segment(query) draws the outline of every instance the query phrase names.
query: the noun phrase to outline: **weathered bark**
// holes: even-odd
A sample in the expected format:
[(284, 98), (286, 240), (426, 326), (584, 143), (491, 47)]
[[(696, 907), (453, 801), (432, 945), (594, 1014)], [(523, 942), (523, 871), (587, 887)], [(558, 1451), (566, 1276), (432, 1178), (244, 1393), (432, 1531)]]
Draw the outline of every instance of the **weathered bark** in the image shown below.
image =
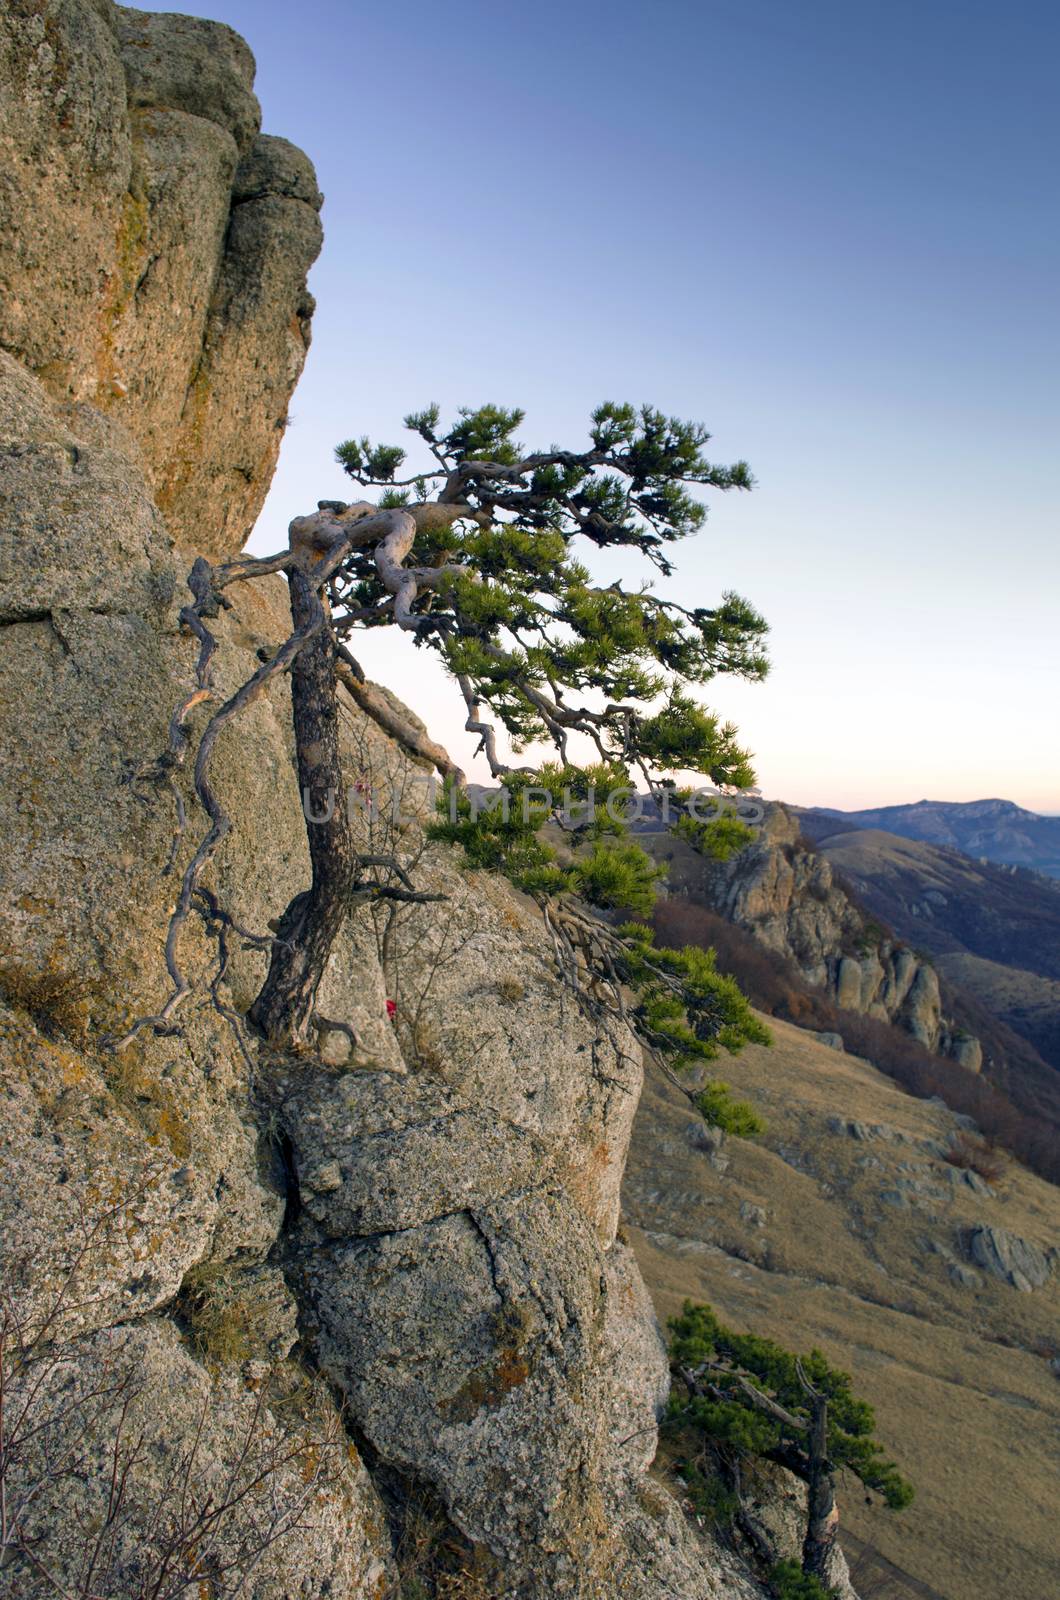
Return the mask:
[(807, 1445), (808, 1483), (807, 1531), (804, 1543), (802, 1563), (804, 1572), (814, 1575), (826, 1586), (831, 1576), (833, 1554), (839, 1518), (835, 1500), (833, 1476), (827, 1457), (827, 1397), (806, 1385), (811, 1407), (811, 1414)]
[[(325, 625), (300, 652), (291, 667), (291, 687), (300, 795), (303, 799), (312, 869), (312, 886), (293, 898), (280, 919), (267, 978), (247, 1016), (267, 1041), (281, 1046), (308, 1044), (316, 993), (336, 938), (348, 914), (360, 864), (350, 827), (343, 789), (339, 744), (335, 647), (330, 631)], [(321, 604), (312, 576), (299, 564), (290, 573), (290, 601), (294, 630), (304, 629)]]

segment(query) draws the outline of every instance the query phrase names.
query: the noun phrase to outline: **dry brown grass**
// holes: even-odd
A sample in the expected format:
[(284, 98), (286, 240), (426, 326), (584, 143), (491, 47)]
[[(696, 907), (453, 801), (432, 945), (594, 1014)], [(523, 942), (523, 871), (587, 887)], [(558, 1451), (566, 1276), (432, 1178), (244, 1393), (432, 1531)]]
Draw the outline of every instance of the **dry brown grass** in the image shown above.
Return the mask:
[(270, 1331), (266, 1309), (248, 1302), (232, 1291), (230, 1275), (224, 1264), (206, 1263), (191, 1270), (185, 1278), (181, 1295), (181, 1306), (198, 1353), (205, 1364), (214, 1370), (237, 1365), (268, 1349)]
[(719, 970), (734, 977), (753, 1004), (770, 1016), (809, 1029), (840, 1032), (848, 1051), (866, 1058), (909, 1093), (924, 1100), (938, 1095), (953, 1111), (972, 1116), (990, 1144), (1002, 1146), (1050, 1182), (1060, 1182), (1060, 1150), (1052, 1127), (1018, 1109), (996, 1085), (966, 1070), (954, 1061), (935, 1055), (902, 1029), (877, 1018), (836, 1008), (822, 992), (812, 989), (791, 961), (758, 945), (749, 933), (687, 899), (676, 896), (660, 902), (655, 911), (655, 932), (661, 944), (693, 944), (716, 951)]
[[(960, 1257), (965, 1229), (990, 1221), (1046, 1249), (1056, 1234), (1057, 1191), (1012, 1162), (996, 1199), (947, 1180), (942, 1154), (955, 1131), (942, 1109), (909, 1096), (857, 1057), (836, 1052), (796, 1029), (776, 1021), (774, 1047), (747, 1046), (727, 1071), (770, 1121), (764, 1141), (727, 1143), (728, 1168), (719, 1172), (688, 1137), (688, 1102), (662, 1076), (650, 1068), (637, 1117), (623, 1195), (628, 1231), (662, 1317), (676, 1313), (685, 1298), (709, 1302), (728, 1323), (798, 1349), (819, 1347), (831, 1363), (852, 1374), (859, 1392), (874, 1406), (883, 1444), (917, 1488), (916, 1501), (900, 1515), (866, 1502), (856, 1484), (844, 1482), (840, 1496), (841, 1528), (870, 1543), (924, 1591), (953, 1600), (1002, 1600), (1051, 1594), (1055, 1586), (1055, 1546), (1048, 1509), (1055, 1479), (1054, 1442), (1060, 1419), (1060, 1388), (1050, 1367), (1060, 1308), (1060, 1277), (1026, 1295), (987, 1275), (971, 1287), (950, 1270)], [(910, 1177), (926, 1188), (903, 1209), (884, 1203), (882, 1196)], [(883, 1132), (866, 1140), (842, 1130), (846, 1118)], [(744, 1203), (767, 1210), (763, 1225), (745, 1220)]]
[(455, 1528), (438, 1498), (428, 1486), (404, 1479), (392, 1469), (382, 1468), (376, 1478), (387, 1505), (394, 1534), (394, 1552), (400, 1586), (386, 1600), (494, 1600), (502, 1591), (499, 1565), (486, 1547), (472, 1543)]

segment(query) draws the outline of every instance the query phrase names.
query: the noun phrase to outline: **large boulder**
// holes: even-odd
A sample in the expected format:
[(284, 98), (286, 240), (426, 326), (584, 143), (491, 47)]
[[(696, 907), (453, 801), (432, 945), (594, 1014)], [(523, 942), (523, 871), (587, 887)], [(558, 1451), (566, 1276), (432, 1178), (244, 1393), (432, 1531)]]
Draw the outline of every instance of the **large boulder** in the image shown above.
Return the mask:
[(975, 1264), (995, 1277), (1021, 1291), (1028, 1292), (1045, 1284), (1052, 1273), (1052, 1256), (1032, 1243), (1002, 1228), (982, 1223), (968, 1231), (966, 1242), (969, 1256)]
[(16, 999), (0, 1006), (0, 1168), (0, 1278), (7, 1303), (17, 1305), (22, 1318), (42, 1315), (62, 1300), (62, 1324), (68, 1331), (99, 1328), (150, 1312), (173, 1302), (189, 1270), (203, 1262), (262, 1260), (275, 1241), (284, 1215), (283, 1189), (247, 1103), (245, 1070), (226, 1026), (197, 1020), (181, 1038), (147, 1038), (120, 1057), (85, 1039), (60, 1006), (44, 1007), (36, 994), (37, 1021)]

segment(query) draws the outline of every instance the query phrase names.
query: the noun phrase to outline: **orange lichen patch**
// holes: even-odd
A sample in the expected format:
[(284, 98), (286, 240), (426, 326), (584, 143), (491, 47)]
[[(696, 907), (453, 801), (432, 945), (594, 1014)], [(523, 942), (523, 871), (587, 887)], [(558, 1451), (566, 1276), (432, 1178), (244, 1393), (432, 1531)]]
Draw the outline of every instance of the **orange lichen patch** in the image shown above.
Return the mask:
[(206, 447), (206, 430), (211, 398), (211, 381), (207, 363), (208, 355), (204, 351), (189, 382), (180, 421), (178, 442), (165, 465), (163, 476), (157, 487), (156, 502), (163, 514), (171, 512), (179, 497), (183, 494), (208, 455)]
[[(43, 959), (37, 958), (31, 967), (23, 955), (17, 952), (7, 956), (0, 950), (0, 996), (15, 1010), (24, 1013), (38, 1030), (50, 1034), (57, 1032), (76, 1037), (83, 1035), (88, 1022), (90, 990), (87, 979), (82, 975), (71, 971), (65, 940), (60, 933)], [(19, 909), (39, 915), (41, 903), (24, 904), (33, 897), (23, 896)]]
[(531, 1319), (522, 1307), (509, 1304), (501, 1309), (494, 1318), (496, 1335), (503, 1340), (496, 1352), (494, 1362), (476, 1369), (456, 1393), (439, 1402), (439, 1410), (454, 1421), (470, 1421), (480, 1409), (496, 1409), (513, 1390), (522, 1386), (529, 1379), (532, 1368), (524, 1350), (531, 1325)]
[(192, 1150), (191, 1128), (186, 1109), (171, 1089), (146, 1070), (143, 1062), (130, 1051), (116, 1053), (105, 1062), (105, 1074), (107, 1085), (116, 1102), (139, 1123), (146, 1136), (146, 1144), (156, 1149), (165, 1144), (178, 1161), (186, 1161)]
[(594, 1146), (587, 1164), (589, 1170), (600, 1177), (607, 1169), (611, 1160), (611, 1147), (607, 1141), (601, 1141)]
[(148, 1143), (155, 1147), (164, 1141), (178, 1160), (184, 1160), (191, 1152), (192, 1144), (189, 1126), (186, 1118), (176, 1106), (171, 1103), (158, 1107), (155, 1130), (148, 1136)]
[(500, 1397), (525, 1383), (530, 1375), (530, 1367), (524, 1355), (514, 1347), (508, 1347), (501, 1351), (494, 1373), (494, 1391)]
[(613, 1149), (607, 1141), (600, 1141), (588, 1149), (577, 1150), (563, 1163), (559, 1173), (565, 1188), (574, 1202), (589, 1219), (597, 1222), (607, 1214), (602, 1202), (611, 1189), (607, 1181), (613, 1165)]

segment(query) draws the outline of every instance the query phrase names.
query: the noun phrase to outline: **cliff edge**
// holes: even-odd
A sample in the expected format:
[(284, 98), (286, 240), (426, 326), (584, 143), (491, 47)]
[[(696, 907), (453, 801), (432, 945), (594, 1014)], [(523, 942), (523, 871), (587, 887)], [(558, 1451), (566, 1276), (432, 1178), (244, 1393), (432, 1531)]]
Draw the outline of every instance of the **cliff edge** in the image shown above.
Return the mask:
[[(369, 849), (402, 796), (400, 847), (435, 900), (388, 918), (361, 906), (338, 941), (319, 998), (329, 1024), (311, 1057), (265, 1059), (232, 1025), (262, 983), (271, 923), (309, 878), (284, 679), (251, 705), (214, 764), (218, 793), (237, 824), (215, 857), (185, 951), (202, 993), (175, 1029), (143, 1030), (121, 1051), (112, 1041), (165, 996), (164, 933), (181, 874), (202, 830), (184, 773), (149, 793), (136, 776), (166, 744), (168, 717), (193, 683), (194, 642), (179, 624), (192, 557), (238, 551), (264, 498), (310, 331), (305, 275), (320, 245), (316, 180), (300, 151), (260, 132), (250, 51), (219, 24), (123, 9), (102, 0), (14, 0), (0, 20), (4, 177), (0, 186), (0, 831), (0, 1024), (4, 1361), (30, 1421), (5, 1459), (22, 1594), (93, 1592), (375, 1597), (410, 1592), (424, 1543), (453, 1595), (753, 1600), (761, 1586), (647, 1478), (668, 1373), (661, 1336), (631, 1251), (617, 1239), (619, 1187), (641, 1084), (640, 1052), (630, 1034), (593, 1027), (561, 984), (538, 912), (503, 881), (467, 874), (452, 851), (425, 839), (421, 771), (349, 702), (343, 715), (346, 763), (382, 806), (357, 821)], [(287, 630), (280, 579), (233, 598), (217, 620), (216, 692), (231, 692)]]

